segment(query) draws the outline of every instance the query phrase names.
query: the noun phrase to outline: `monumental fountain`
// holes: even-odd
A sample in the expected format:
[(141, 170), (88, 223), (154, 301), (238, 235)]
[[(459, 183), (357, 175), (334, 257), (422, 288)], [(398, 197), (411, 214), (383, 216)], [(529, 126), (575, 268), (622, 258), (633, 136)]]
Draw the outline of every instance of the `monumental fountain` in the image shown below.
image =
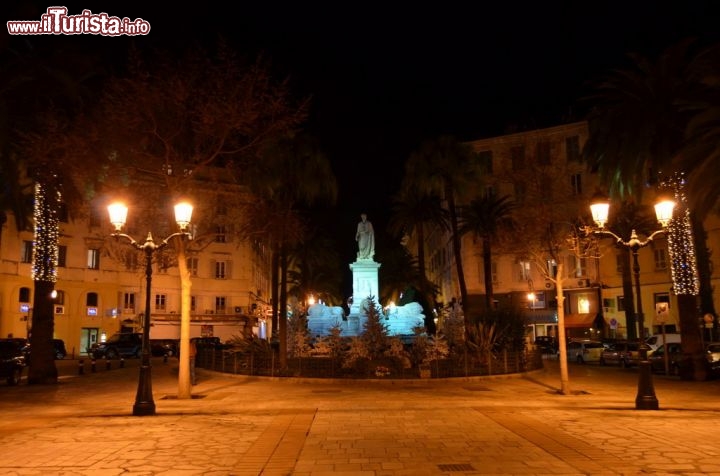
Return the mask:
[(308, 310), (308, 327), (312, 336), (323, 336), (328, 335), (333, 327), (341, 328), (341, 337), (357, 336), (363, 333), (369, 307), (374, 304), (383, 317), (389, 336), (414, 336), (413, 328), (425, 325), (422, 306), (415, 302), (400, 306), (389, 306), (384, 310), (378, 300), (379, 293), (378, 276), (381, 263), (374, 261), (375, 247), (374, 229), (371, 222), (367, 220), (367, 215), (363, 213), (357, 227), (355, 238), (358, 246), (356, 260), (348, 265), (352, 273), (353, 293), (350, 303), (349, 315), (345, 315), (343, 307), (329, 307), (322, 303), (313, 304)]

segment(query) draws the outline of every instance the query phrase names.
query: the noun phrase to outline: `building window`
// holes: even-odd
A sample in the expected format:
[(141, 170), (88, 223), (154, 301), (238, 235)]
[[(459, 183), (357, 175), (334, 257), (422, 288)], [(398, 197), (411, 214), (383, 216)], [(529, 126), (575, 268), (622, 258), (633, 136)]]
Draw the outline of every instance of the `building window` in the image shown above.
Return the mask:
[(587, 274), (587, 259), (582, 257), (578, 257), (573, 255), (574, 256), (569, 256), (568, 263), (568, 268), (573, 277), (585, 277)]
[(187, 259), (187, 264), (188, 270), (192, 277), (193, 276), (198, 276), (198, 266), (199, 260), (195, 257), (191, 257)]
[(166, 306), (167, 296), (164, 294), (156, 294), (155, 297), (155, 310), (159, 311), (163, 311), (166, 310)]
[(192, 312), (196, 311), (196, 303), (197, 301), (196, 296), (191, 296), (190, 299), (190, 311)]
[(130, 312), (134, 312), (135, 306), (135, 294), (133, 293), (124, 293), (123, 298), (123, 309), (128, 311)]
[(66, 267), (67, 251), (67, 246), (62, 245), (58, 245), (58, 257), (57, 266), (60, 267)]
[(582, 174), (578, 173), (579, 174), (575, 174), (571, 175), (571, 187), (573, 195), (582, 195)]
[(522, 171), (525, 167), (525, 148), (523, 144), (519, 146), (515, 146), (510, 148), (511, 162), (512, 170), (517, 171)]
[(518, 281), (525, 282), (531, 279), (531, 264), (529, 261), (519, 260), (519, 268)]
[(565, 141), (566, 143), (566, 153), (568, 161), (576, 161), (576, 162), (581, 160), (580, 148), (579, 143), (579, 136), (575, 136), (567, 137)]
[(477, 154), (478, 162), (484, 173), (491, 174), (493, 173), (493, 154), (491, 150), (482, 151)]
[(492, 282), (495, 284), (499, 283), (498, 270), (497, 262), (492, 262), (491, 265)]
[(56, 290), (56, 296), (54, 300), (54, 303), (59, 305), (63, 305), (65, 300), (65, 295), (64, 291), (60, 290)]
[(553, 259), (548, 259), (546, 263), (548, 275), (551, 279), (555, 279), (557, 276), (557, 262)]
[(617, 311), (619, 312), (623, 312), (625, 311), (624, 300), (624, 296), (618, 296), (617, 299)]
[(97, 307), (99, 302), (98, 298), (98, 294), (94, 292), (88, 292), (86, 295), (86, 306), (89, 307)]
[(19, 299), (18, 297), (19, 302), (23, 303), (27, 303), (31, 302), (30, 298), (31, 292), (30, 288), (26, 287), (21, 287), (19, 291)]
[(129, 270), (133, 270), (137, 269), (139, 265), (138, 262), (138, 253), (134, 250), (127, 250), (123, 257), (123, 261), (126, 269)]
[(88, 249), (87, 256), (87, 268), (96, 270), (100, 269), (100, 249)]
[(226, 229), (225, 225), (219, 225), (216, 227), (216, 231), (215, 242), (221, 243), (225, 243), (226, 241)]
[(536, 148), (537, 164), (540, 165), (551, 165), (550, 144), (548, 141), (541, 141), (536, 144)]
[(218, 314), (225, 314), (226, 308), (226, 297), (222, 296), (219, 296), (215, 298), (215, 313)]
[(25, 240), (22, 244), (21, 253), (21, 263), (31, 263), (33, 255), (33, 241), (29, 241)]
[(665, 248), (657, 248), (653, 249), (655, 265), (655, 269), (658, 271), (662, 271), (667, 269), (667, 254)]
[(223, 260), (213, 261), (213, 275), (215, 279), (229, 279), (231, 270), (231, 262)]

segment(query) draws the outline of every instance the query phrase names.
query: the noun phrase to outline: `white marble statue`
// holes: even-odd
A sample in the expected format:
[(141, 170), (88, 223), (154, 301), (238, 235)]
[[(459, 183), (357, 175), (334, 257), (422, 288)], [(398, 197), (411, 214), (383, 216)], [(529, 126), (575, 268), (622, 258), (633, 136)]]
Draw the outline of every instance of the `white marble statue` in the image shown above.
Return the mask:
[(363, 212), (361, 215), (361, 220), (358, 224), (355, 238), (358, 244), (357, 260), (373, 260), (375, 249), (374, 230), (372, 224), (367, 219), (367, 215)]

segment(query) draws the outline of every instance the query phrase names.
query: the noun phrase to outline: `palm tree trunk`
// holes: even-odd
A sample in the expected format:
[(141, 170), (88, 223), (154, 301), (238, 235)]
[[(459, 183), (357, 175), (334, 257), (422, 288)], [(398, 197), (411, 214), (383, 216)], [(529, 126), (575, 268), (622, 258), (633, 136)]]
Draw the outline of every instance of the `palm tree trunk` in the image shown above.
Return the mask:
[(37, 219), (35, 225), (33, 261), (33, 270), (34, 290), (30, 341), (32, 349), (28, 377), (28, 384), (55, 384), (59, 381), (52, 341), (54, 334), (54, 312), (51, 294), (54, 289), (54, 279), (57, 260), (58, 232), (58, 211), (61, 206), (57, 181), (50, 177), (45, 181), (37, 180), (35, 187), (35, 211)]
[(697, 263), (697, 269), (699, 280), (700, 310), (701, 314), (708, 314), (717, 315), (714, 305), (713, 294), (713, 288), (711, 280), (712, 276), (710, 253), (707, 244), (707, 233), (701, 221), (697, 219), (695, 214), (691, 212), (690, 216), (692, 229), (692, 235), (695, 241), (695, 251)]
[(280, 260), (280, 293), (278, 319), (279, 339), (279, 365), (281, 369), (287, 368), (287, 273), (288, 263), (287, 250), (285, 245), (281, 245)]
[(683, 355), (681, 369), (681, 379), (688, 380), (703, 381), (707, 378), (701, 333), (698, 323), (697, 298), (693, 295), (684, 294), (677, 296)]
[(426, 276), (426, 269), (424, 245), (425, 238), (424, 237), (424, 227), (422, 223), (419, 223), (416, 228), (417, 233), (417, 237), (418, 269), (420, 276), (421, 282), (420, 284), (424, 291), (425, 286)]
[(445, 197), (448, 203), (448, 207), (449, 211), (451, 228), (453, 253), (455, 258), (456, 270), (458, 278), (458, 284), (465, 323), (466, 335), (466, 339), (469, 335), (469, 330), (470, 324), (467, 306), (467, 288), (464, 275), (463, 265), (461, 251), (461, 239), (458, 230), (458, 219), (453, 190), (447, 187), (445, 193)]
[(485, 297), (485, 303), (487, 311), (493, 308), (494, 293), (492, 279), (492, 254), (490, 240), (488, 236), (483, 236), (482, 240), (483, 252), (483, 269), (484, 275)]
[(279, 278), (279, 256), (280, 254), (278, 245), (274, 244), (272, 248), (271, 263), (271, 307), (272, 311), (271, 322), (271, 339), (274, 340), (278, 337), (278, 300)]

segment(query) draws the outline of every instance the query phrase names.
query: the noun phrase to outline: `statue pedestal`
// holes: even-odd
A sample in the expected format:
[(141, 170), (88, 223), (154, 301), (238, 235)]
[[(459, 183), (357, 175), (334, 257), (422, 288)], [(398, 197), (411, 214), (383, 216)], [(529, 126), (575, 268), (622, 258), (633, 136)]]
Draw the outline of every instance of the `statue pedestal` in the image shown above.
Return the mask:
[[(374, 297), (376, 304), (379, 305), (378, 270), (382, 264), (376, 262), (371, 259), (366, 260), (359, 260), (349, 265), (353, 275), (353, 302), (350, 308), (349, 321), (352, 325), (350, 331), (355, 335), (362, 333), (363, 329), (364, 317), (367, 314), (363, 307), (364, 302), (370, 297)], [(359, 320), (355, 324), (355, 319)]]

